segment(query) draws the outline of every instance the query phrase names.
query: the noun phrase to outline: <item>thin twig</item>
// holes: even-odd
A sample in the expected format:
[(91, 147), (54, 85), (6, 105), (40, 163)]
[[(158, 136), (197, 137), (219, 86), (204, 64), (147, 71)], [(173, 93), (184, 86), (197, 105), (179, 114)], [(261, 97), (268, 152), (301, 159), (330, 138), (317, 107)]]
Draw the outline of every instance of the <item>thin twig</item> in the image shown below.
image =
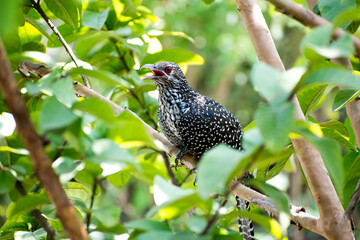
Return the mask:
[[(39, 2), (35, 2), (35, 0), (31, 0), (32, 3), (34, 7), (37, 11), (42, 17), (54, 33), (57, 37), (61, 43), (64, 47), (66, 51), (69, 55), (72, 60), (77, 67), (80, 67), (81, 65), (79, 62), (79, 61), (72, 50), (56, 27), (49, 18), (43, 10), (40, 5)], [(88, 80), (85, 76), (81, 75), (83, 81), (85, 85), (85, 86), (90, 87), (89, 81)]]
[(360, 196), (360, 179), (359, 179), (356, 187), (354, 192), (352, 196), (345, 212), (345, 213), (348, 217), (350, 219), (357, 204), (359, 200)]
[(92, 210), (95, 197), (96, 189), (98, 182), (97, 178), (94, 178), (94, 181), (92, 191), (91, 199), (88, 213), (87, 214), (87, 219), (86, 228), (87, 232), (89, 232), (89, 228), (91, 221), (92, 212), (91, 212)]
[(129, 91), (130, 93), (139, 104), (141, 108), (145, 110), (145, 113), (150, 120), (154, 126), (155, 129), (158, 129), (158, 126), (154, 119), (151, 117), (149, 111), (139, 98), (131, 89)]
[(166, 152), (165, 151), (161, 151), (160, 153), (164, 160), (165, 166), (172, 183), (177, 186), (181, 186), (180, 185), (176, 178), (174, 173), (170, 167), (170, 163), (169, 158)]
[[(40, 225), (42, 226), (47, 233), (47, 238), (51, 240), (55, 239), (55, 231), (51, 228), (46, 219), (42, 216), (40, 211), (37, 209), (35, 209), (31, 211), (31, 212)], [(27, 195), (27, 193), (20, 181), (16, 181), (16, 182), (15, 186), (18, 191), (23, 197)]]
[(117, 47), (117, 42), (116, 40), (112, 40), (113, 43), (118, 54), (120, 60), (123, 64), (127, 72), (131, 71), (130, 70), (130, 68), (128, 67), (123, 54), (121, 52), (118, 46)]

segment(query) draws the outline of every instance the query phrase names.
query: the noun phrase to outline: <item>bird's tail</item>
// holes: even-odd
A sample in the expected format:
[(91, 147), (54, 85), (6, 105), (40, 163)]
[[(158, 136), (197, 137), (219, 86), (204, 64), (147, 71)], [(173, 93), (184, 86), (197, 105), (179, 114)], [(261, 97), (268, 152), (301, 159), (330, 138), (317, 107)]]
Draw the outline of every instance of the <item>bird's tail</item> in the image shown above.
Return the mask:
[[(243, 238), (243, 240), (253, 240), (255, 239), (254, 234), (253, 224), (251, 220), (247, 218), (243, 217), (238, 217), (239, 231)], [(240, 198), (241, 197), (236, 196), (237, 208), (239, 211), (243, 211), (245, 210), (249, 211), (250, 209), (250, 204), (249, 202), (245, 200)]]

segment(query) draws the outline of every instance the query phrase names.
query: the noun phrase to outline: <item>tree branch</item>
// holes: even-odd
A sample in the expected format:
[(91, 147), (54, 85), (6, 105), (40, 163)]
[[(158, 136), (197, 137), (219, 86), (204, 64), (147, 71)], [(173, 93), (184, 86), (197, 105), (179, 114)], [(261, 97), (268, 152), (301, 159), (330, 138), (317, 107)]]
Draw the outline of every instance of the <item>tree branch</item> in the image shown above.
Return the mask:
[[(313, 147), (302, 139), (292, 139), (293, 146), (297, 154), (310, 188), (312, 194), (318, 208), (320, 215), (320, 226), (325, 236), (329, 239), (354, 239), (349, 219), (346, 218), (342, 206), (330, 179), (326, 168), (319, 152)], [(267, 25), (256, 0), (236, 0), (237, 6), (252, 41), (257, 54), (260, 61), (262, 61), (278, 69), (284, 71), (285, 69), (279, 56)], [(306, 121), (299, 104), (298, 100), (295, 95), (292, 100), (295, 107), (295, 118), (299, 120)], [(276, 0), (267, 0), (273, 3)], [(286, 2), (283, 0), (279, 0), (278, 2)], [(318, 17), (315, 15), (313, 18)]]
[[(315, 27), (325, 25), (331, 25), (331, 23), (321, 17), (306, 9), (300, 5), (292, 1), (286, 0), (266, 0), (275, 6), (276, 10), (300, 22), (304, 25), (312, 28)], [(352, 35), (350, 35), (354, 45), (357, 56), (360, 56), (360, 39)], [(333, 33), (332, 36), (333, 39), (336, 39), (346, 34), (346, 32), (340, 28), (336, 28)]]
[[(77, 67), (80, 67), (81, 65), (79, 62), (79, 61), (72, 50), (56, 27), (51, 21), (44, 11), (43, 10), (40, 5), (40, 1), (36, 2), (34, 1), (36, 0), (31, 0), (33, 6), (42, 17), (54, 33), (57, 37), (61, 43), (64, 47), (66, 51)], [(85, 85), (85, 86), (90, 87), (89, 81), (88, 80), (85, 76), (81, 75), (83, 81)]]
[(86, 232), (84, 228), (75, 213), (75, 210), (67, 197), (58, 177), (51, 166), (51, 162), (42, 145), (42, 142), (35, 129), (32, 123), (24, 101), (19, 91), (9, 63), (1, 40), (0, 41), (0, 88), (5, 102), (9, 110), (13, 115), (16, 121), (17, 131), (26, 147), (29, 151), (35, 173), (37, 177), (46, 190), (51, 201), (55, 206), (57, 214), (60, 219), (69, 238), (77, 240), (78, 239), (88, 239)]
[[(167, 152), (174, 158), (179, 150), (179, 149), (171, 144), (163, 135), (151, 127), (143, 121), (134, 113), (127, 109), (124, 109), (108, 99), (94, 91), (79, 83), (75, 82), (74, 85), (75, 93), (83, 97), (95, 97), (107, 103), (118, 113), (127, 110), (139, 119), (139, 120), (143, 122), (149, 133), (152, 137), (162, 143)], [(270, 217), (278, 218), (279, 214), (278, 211), (270, 198), (235, 181), (232, 181), (229, 188), (232, 194), (236, 195), (267, 211)], [(325, 236), (320, 228), (319, 219), (307, 214), (303, 211), (290, 211), (291, 220), (295, 222), (299, 226), (306, 228), (323, 236)], [(181, 160), (184, 165), (190, 170), (195, 168), (197, 164), (197, 160), (189, 155), (184, 155)], [(40, 75), (42, 77), (40, 73), (36, 74), (36, 69), (42, 69), (38, 65), (24, 60), (20, 65), (24, 70), (26, 69), (36, 75)], [(291, 209), (299, 209), (299, 208), (291, 205)]]
[(353, 194), (347, 207), (346, 212), (345, 212), (348, 218), (350, 219), (357, 204), (359, 200), (360, 196), (360, 180), (359, 178), (357, 185)]

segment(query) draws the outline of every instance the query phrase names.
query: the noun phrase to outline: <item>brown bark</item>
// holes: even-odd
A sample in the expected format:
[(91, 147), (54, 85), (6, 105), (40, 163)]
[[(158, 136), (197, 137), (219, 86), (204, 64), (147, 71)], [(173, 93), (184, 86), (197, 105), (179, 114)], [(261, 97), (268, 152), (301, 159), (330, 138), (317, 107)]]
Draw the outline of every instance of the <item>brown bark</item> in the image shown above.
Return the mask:
[[(349, 219), (344, 215), (344, 211), (335, 190), (329, 177), (321, 156), (319, 152), (307, 142), (302, 139), (292, 139), (293, 145), (297, 154), (320, 214), (320, 227), (325, 236), (329, 239), (355, 239), (352, 232)], [(237, 5), (241, 16), (244, 22), (258, 56), (259, 60), (265, 62), (274, 67), (283, 71), (285, 70), (277, 51), (269, 30), (256, 0), (236, 0)], [(295, 108), (295, 119), (304, 121), (305, 119), (296, 96), (292, 98)], [(268, 0), (273, 3), (276, 0)], [(279, 0), (280, 3), (285, 1)]]
[(0, 85), (3, 98), (9, 110), (13, 115), (16, 121), (17, 131), (30, 154), (34, 169), (36, 175), (45, 189), (51, 201), (55, 206), (57, 215), (58, 215), (69, 238), (74, 239), (88, 239), (87, 233), (75, 213), (75, 211), (71, 203), (67, 197), (58, 177), (52, 168), (50, 159), (44, 150), (42, 142), (35, 129), (32, 123), (24, 101), (17, 87), (16, 81), (12, 73), (1, 39), (0, 42)]
[[(290, 17), (295, 19), (300, 22), (304, 25), (312, 28), (315, 27), (325, 25), (330, 25), (331, 23), (321, 17), (306, 9), (300, 5), (292, 1), (286, 0), (266, 0), (275, 6), (278, 11)], [(357, 56), (360, 56), (360, 39), (352, 35), (351, 34), (351, 38), (353, 42)], [(347, 33), (340, 28), (336, 28), (331, 36), (334, 40)]]

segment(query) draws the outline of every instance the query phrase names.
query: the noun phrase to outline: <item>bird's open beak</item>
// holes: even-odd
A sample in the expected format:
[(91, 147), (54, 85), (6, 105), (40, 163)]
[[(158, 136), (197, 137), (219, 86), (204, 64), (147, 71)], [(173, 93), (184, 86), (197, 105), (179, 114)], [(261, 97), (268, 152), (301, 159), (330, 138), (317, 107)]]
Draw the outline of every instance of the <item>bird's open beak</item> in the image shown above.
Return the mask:
[(154, 64), (146, 64), (142, 66), (141, 69), (146, 68), (147, 68), (153, 72), (153, 75), (148, 75), (141, 79), (144, 80), (154, 80), (158, 78), (158, 77), (165, 76), (165, 73), (162, 71), (156, 68)]

